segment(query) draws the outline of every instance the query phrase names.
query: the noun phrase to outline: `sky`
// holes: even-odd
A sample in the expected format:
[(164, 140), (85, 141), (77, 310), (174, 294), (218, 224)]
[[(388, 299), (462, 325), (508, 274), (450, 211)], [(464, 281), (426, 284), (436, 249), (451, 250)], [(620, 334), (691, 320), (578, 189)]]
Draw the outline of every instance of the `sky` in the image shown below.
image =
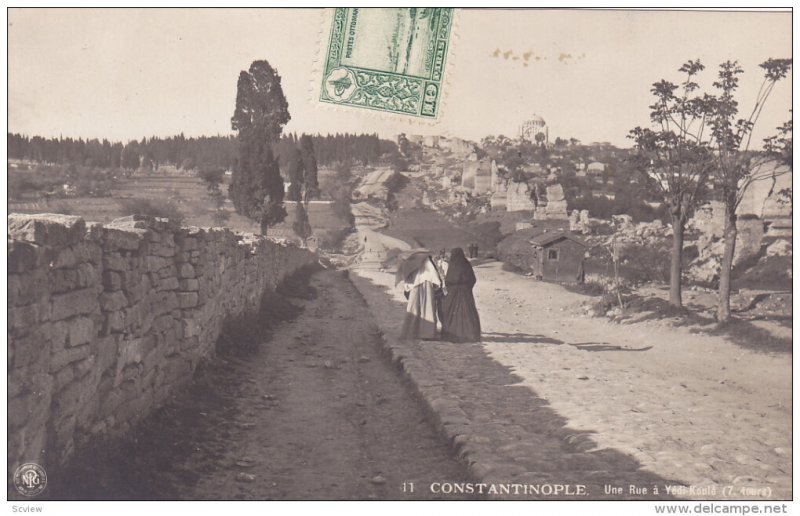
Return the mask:
[[(238, 74), (255, 60), (266, 59), (279, 71), (292, 119), (284, 130), (301, 133), (376, 132), (389, 138), (399, 133), (456, 136), (477, 140), (487, 135), (516, 135), (519, 124), (536, 113), (548, 122), (550, 139), (575, 137), (583, 142), (605, 141), (628, 148), (628, 130), (649, 124), (650, 86), (659, 79), (679, 80), (677, 70), (686, 60), (699, 58), (707, 67), (698, 82), (710, 89), (720, 62), (737, 59), (743, 68), (739, 99), (742, 112), (752, 106), (762, 78), (758, 64), (771, 57), (791, 57), (791, 13), (767, 12), (540, 10), (458, 10), (446, 69), (445, 100), (437, 124), (422, 124), (412, 119), (353, 108), (332, 109), (315, 101), (312, 94), (327, 25), (325, 11), (310, 9), (10, 9), (8, 19), (8, 132), (36, 135), (126, 140), (152, 136), (232, 134), (230, 120), (234, 109)], [(791, 116), (791, 77), (776, 86), (753, 136), (758, 142)]]

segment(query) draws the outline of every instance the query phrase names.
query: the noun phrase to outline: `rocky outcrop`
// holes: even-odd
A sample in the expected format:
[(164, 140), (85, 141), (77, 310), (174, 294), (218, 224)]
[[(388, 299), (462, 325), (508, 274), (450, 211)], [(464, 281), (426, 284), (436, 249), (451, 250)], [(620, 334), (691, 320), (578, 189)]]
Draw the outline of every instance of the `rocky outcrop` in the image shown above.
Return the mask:
[(533, 211), (536, 207), (532, 198), (529, 185), (524, 182), (519, 182), (509, 181), (506, 196), (506, 205), (507, 211)]
[(262, 296), (295, 270), (316, 260), (316, 255), (299, 247), (278, 245), (261, 237), (221, 229), (179, 228), (162, 219), (127, 217), (104, 226), (67, 215), (12, 215), (8, 219), (8, 465), (11, 471), (24, 461), (48, 465), (63, 463), (75, 449), (97, 436), (121, 434), (161, 404), (179, 387), (189, 380), (197, 364), (212, 355), (224, 321), (257, 310)]
[(567, 205), (562, 186), (558, 183), (547, 185), (546, 190), (547, 203), (545, 208), (545, 212), (548, 219), (568, 220)]

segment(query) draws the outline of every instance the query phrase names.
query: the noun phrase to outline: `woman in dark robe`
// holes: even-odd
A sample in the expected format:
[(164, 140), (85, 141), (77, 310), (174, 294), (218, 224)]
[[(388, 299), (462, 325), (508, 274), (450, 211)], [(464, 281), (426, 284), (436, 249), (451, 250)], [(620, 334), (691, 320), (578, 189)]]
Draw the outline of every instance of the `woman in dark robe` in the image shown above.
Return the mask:
[(476, 278), (472, 267), (461, 248), (454, 248), (451, 253), (448, 269), (445, 277), (446, 293), (444, 300), (444, 313), (442, 335), (443, 340), (454, 342), (479, 342), (481, 330), (479, 317), (472, 292), (472, 289), (476, 282)]

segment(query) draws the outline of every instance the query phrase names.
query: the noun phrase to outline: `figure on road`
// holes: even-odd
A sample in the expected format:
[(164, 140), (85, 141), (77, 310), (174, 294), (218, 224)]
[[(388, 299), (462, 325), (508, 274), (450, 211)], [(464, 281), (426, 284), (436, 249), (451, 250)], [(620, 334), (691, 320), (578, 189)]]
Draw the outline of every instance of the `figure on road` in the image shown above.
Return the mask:
[(452, 250), (445, 282), (447, 294), (444, 299), (444, 318), (442, 322), (442, 339), (454, 342), (479, 342), (481, 331), (479, 315), (475, 303), (472, 290), (476, 282), (476, 278), (472, 267), (461, 248), (456, 248)]
[(401, 339), (436, 339), (437, 320), (438, 318), (436, 304), (435, 290), (441, 289), (443, 281), (430, 255), (426, 255), (417, 270), (406, 278), (404, 288), (408, 300), (405, 317), (401, 331)]

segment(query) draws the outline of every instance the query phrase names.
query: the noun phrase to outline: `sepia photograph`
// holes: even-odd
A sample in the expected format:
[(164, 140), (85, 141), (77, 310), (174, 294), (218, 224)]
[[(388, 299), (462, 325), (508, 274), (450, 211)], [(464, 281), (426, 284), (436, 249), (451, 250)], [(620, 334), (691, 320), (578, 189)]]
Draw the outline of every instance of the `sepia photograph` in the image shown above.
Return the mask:
[(204, 7), (7, 7), (7, 510), (142, 510), (103, 502), (243, 501), (222, 510), (271, 511), (275, 501), (473, 501), (544, 514), (648, 514), (671, 513), (790, 514), (793, 498), (792, 9), (469, 8), (447, 7), (206, 8)]

